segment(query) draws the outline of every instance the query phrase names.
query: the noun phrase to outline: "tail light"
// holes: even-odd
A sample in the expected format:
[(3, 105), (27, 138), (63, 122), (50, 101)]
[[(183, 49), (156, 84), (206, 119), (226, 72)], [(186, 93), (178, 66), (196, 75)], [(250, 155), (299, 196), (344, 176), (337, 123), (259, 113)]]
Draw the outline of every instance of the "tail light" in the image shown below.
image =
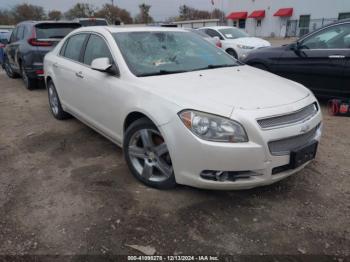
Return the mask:
[(44, 70), (37, 70), (34, 72), (38, 75), (43, 75), (44, 74)]
[(216, 46), (220, 48), (222, 48), (222, 44), (221, 41), (217, 41), (219, 42), (216, 42)]
[(44, 41), (36, 39), (36, 34), (35, 27), (33, 27), (32, 33), (31, 37), (27, 40), (30, 45), (35, 46), (52, 46), (53, 44), (53, 42), (48, 41)]

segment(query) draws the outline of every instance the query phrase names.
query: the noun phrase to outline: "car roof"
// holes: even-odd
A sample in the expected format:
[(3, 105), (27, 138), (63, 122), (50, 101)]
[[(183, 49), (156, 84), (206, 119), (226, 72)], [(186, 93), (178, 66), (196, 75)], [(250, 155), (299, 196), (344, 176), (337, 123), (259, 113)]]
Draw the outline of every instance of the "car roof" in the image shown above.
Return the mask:
[(75, 32), (80, 31), (80, 32), (89, 31), (94, 31), (98, 32), (101, 30), (105, 30), (111, 33), (126, 32), (164, 32), (168, 31), (175, 32), (187, 32), (189, 31), (183, 29), (170, 27), (160, 27), (140, 26), (135, 27), (133, 26), (128, 27), (114, 26), (91, 26), (87, 27), (82, 27), (76, 30)]
[(210, 26), (206, 27), (198, 28), (200, 29), (211, 29), (218, 30), (223, 29), (234, 28), (236, 27), (228, 26)]
[(28, 21), (23, 21), (19, 23), (18, 24), (18, 25), (23, 24), (33, 24), (33, 25), (45, 23), (50, 23), (54, 24), (56, 23), (63, 24), (67, 23), (68, 24), (79, 24), (78, 22), (72, 21), (67, 21), (65, 20), (61, 21), (45, 20), (40, 21), (30, 20), (26, 20)]
[(103, 18), (99, 18), (92, 17), (88, 18), (75, 18), (74, 20), (84, 21), (85, 20), (105, 20), (105, 21), (107, 20)]

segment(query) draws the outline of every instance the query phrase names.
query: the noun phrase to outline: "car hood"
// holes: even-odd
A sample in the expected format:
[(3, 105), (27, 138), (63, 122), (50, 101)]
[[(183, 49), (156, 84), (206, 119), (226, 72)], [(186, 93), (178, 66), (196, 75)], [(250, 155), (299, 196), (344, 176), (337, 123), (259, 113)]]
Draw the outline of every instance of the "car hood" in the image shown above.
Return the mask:
[(275, 107), (290, 104), (306, 97), (310, 94), (310, 91), (301, 85), (294, 82), (264, 71), (245, 65), (235, 67), (223, 68), (182, 73), (169, 75), (145, 77), (139, 78), (143, 85), (147, 86), (150, 91), (171, 101), (184, 109), (189, 108), (227, 116), (230, 116), (235, 107), (248, 110), (251, 109), (259, 109)]
[(257, 47), (255, 48), (263, 47), (267, 47), (272, 45), (267, 41), (263, 39), (254, 37), (241, 37), (243, 38), (239, 38), (230, 40), (223, 40), (227, 42), (227, 43), (231, 42), (236, 44), (240, 44), (250, 46)]

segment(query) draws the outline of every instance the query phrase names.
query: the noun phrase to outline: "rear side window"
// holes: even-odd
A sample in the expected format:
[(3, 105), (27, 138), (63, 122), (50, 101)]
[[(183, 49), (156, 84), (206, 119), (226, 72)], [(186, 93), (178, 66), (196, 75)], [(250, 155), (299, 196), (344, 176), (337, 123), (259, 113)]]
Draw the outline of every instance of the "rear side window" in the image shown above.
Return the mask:
[(71, 37), (66, 41), (68, 41), (65, 47), (64, 56), (64, 57), (68, 58), (72, 60), (79, 61), (81, 51), (83, 47), (85, 40), (87, 36), (86, 34), (79, 34)]
[(36, 38), (39, 39), (52, 39), (56, 38), (60, 39), (63, 38), (72, 31), (80, 27), (81, 27), (81, 25), (77, 23), (71, 23), (73, 24), (67, 23), (42, 23), (44, 24), (39, 24), (35, 26), (36, 32)]
[(91, 35), (87, 44), (84, 56), (84, 64), (91, 65), (92, 61), (97, 58), (105, 58), (105, 57), (109, 58), (111, 63), (113, 62), (112, 56), (106, 43), (105, 40), (100, 37), (96, 35)]
[(19, 27), (17, 31), (16, 38), (17, 41), (23, 39), (24, 37), (24, 27), (23, 25)]
[(18, 28), (17, 28), (15, 29), (14, 29), (12, 33), (10, 38), (10, 42), (15, 42), (16, 40), (16, 36)]

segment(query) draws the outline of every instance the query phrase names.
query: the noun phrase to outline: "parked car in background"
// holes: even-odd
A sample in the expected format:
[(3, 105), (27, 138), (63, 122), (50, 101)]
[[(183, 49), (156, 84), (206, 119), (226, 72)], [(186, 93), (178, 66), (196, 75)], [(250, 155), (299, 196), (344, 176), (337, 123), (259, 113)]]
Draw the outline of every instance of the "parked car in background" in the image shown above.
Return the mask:
[(100, 18), (77, 18), (72, 21), (79, 23), (83, 26), (85, 27), (88, 26), (108, 26), (108, 23), (106, 19)]
[(45, 55), (54, 48), (55, 45), (71, 31), (81, 27), (80, 23), (68, 22), (33, 21), (26, 21), (18, 24), (12, 33), (8, 44), (5, 48), (4, 68), (7, 74), (10, 78), (14, 78), (18, 76), (21, 76), (27, 89), (31, 90), (37, 86), (38, 82), (42, 80), (44, 75), (43, 68), (43, 60)]
[(315, 156), (321, 133), (321, 110), (311, 91), (299, 84), (243, 64), (198, 36), (182, 29), (154, 27), (127, 28), (113, 27), (92, 27), (75, 30), (45, 56), (44, 67), (50, 108), (54, 117), (60, 120), (73, 115), (115, 143), (123, 147), (125, 159), (133, 175), (147, 185), (159, 188), (175, 187), (176, 183), (211, 189), (242, 189), (271, 184), (303, 169)]
[(192, 32), (200, 36), (207, 41), (215, 45), (220, 48), (222, 48), (222, 44), (220, 39), (217, 37), (211, 37), (203, 32), (199, 30), (195, 29), (188, 28), (188, 29), (186, 28), (185, 30)]
[(0, 30), (0, 65), (3, 65), (4, 57), (4, 49), (7, 44), (8, 44), (9, 38), (11, 34), (9, 30)]
[(241, 59), (245, 58), (246, 55), (253, 50), (258, 49), (264, 47), (268, 47), (272, 45), (269, 42), (263, 39), (249, 36), (247, 33), (235, 27), (223, 26), (216, 26), (212, 27), (205, 27), (198, 29), (201, 31), (212, 37), (218, 37), (221, 41), (222, 47), (227, 53), (236, 58)]
[(350, 97), (350, 20), (340, 20), (340, 21), (324, 27), (309, 34), (303, 37), (294, 43), (278, 47), (267, 48), (255, 51), (249, 54), (243, 61), (248, 64), (261, 69), (266, 70), (295, 81), (301, 83), (309, 88), (318, 96), (331, 97)]

